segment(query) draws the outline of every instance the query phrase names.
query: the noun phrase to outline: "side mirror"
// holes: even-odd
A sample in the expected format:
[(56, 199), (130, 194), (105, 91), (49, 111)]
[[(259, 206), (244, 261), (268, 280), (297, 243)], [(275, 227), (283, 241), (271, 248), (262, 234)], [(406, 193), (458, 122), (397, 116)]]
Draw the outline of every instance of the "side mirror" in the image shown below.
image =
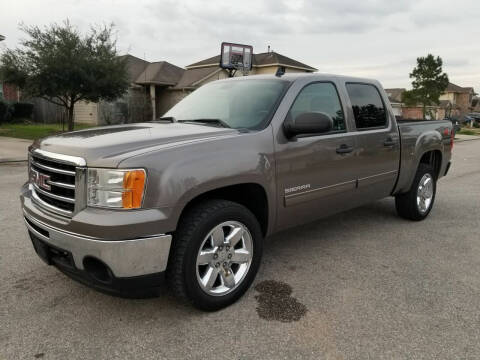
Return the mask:
[(284, 129), (286, 134), (289, 138), (297, 135), (304, 134), (325, 133), (331, 131), (333, 127), (333, 120), (328, 114), (320, 112), (307, 112), (299, 115), (293, 120), (290, 115), (284, 122)]

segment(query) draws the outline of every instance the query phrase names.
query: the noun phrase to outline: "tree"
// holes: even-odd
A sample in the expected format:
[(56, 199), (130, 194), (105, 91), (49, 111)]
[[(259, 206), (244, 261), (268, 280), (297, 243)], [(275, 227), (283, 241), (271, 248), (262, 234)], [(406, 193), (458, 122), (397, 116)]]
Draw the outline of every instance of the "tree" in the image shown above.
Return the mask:
[(68, 131), (72, 131), (74, 127), (73, 121), (75, 104), (82, 100), (96, 102), (102, 100), (111, 101), (123, 95), (127, 89), (129, 84), (125, 61), (117, 56), (116, 43), (112, 36), (113, 26), (92, 27), (87, 35), (83, 35), (67, 21), (60, 25), (54, 24), (42, 29), (36, 26), (28, 27), (23, 25), (19, 28), (29, 37), (20, 42), (20, 47), (15, 49), (7, 49), (0, 57), (0, 74), (5, 82), (16, 84), (28, 96), (39, 97), (66, 108), (67, 113)]
[(412, 90), (405, 91), (402, 96), (402, 101), (408, 106), (422, 104), (423, 110), (423, 118), (426, 119), (427, 107), (434, 104), (438, 105), (440, 96), (446, 89), (449, 83), (449, 80), (447, 74), (442, 72), (442, 59), (437, 56), (436, 59), (433, 55), (429, 54), (425, 57), (421, 57), (417, 58), (417, 65), (410, 74), (410, 78), (414, 79), (412, 82)]

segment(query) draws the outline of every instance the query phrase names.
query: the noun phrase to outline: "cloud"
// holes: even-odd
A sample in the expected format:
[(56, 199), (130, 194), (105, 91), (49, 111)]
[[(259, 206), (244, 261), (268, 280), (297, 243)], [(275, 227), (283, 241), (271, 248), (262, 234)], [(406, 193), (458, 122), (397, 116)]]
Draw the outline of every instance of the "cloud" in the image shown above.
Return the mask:
[(114, 2), (93, 0), (18, 0), (0, 2), (0, 14), (9, 14), (2, 18), (2, 34), (8, 36), (1, 46), (15, 46), (21, 35), (17, 28), (20, 21), (30, 24), (43, 25), (53, 22), (60, 22), (67, 17), (83, 31), (87, 31), (90, 24), (114, 22), (117, 26), (119, 50), (153, 61), (164, 60), (183, 66), (219, 53), (221, 41), (228, 41), (252, 44), (255, 52), (265, 51), (270, 44), (274, 50), (315, 67), (321, 71), (375, 77), (389, 87), (410, 85), (409, 75), (417, 57), (432, 53), (443, 58), (445, 68), (453, 82), (457, 81), (459, 85), (480, 87), (480, 47), (475, 45), (480, 37), (480, 27), (477, 20), (480, 16), (480, 6), (477, 0), (454, 2), (447, 0), (278, 0), (245, 0), (234, 4), (221, 0), (118, 0)]

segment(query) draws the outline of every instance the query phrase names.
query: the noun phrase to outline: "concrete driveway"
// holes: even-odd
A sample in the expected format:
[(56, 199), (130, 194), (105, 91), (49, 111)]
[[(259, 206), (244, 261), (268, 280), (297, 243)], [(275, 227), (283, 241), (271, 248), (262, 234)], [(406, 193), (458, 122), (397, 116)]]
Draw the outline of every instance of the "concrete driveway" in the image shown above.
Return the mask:
[(105, 358), (186, 359), (479, 359), (480, 352), (480, 140), (455, 144), (453, 167), (449, 176), (439, 183), (435, 207), (427, 221), (416, 223), (396, 217), (393, 199), (387, 199), (277, 235), (268, 240), (262, 266), (253, 288), (236, 304), (219, 312), (203, 313), (179, 303), (167, 293), (159, 298), (140, 300), (127, 300), (104, 295), (68, 279), (54, 268), (44, 265), (34, 252), (25, 232), (17, 195), (19, 186), (26, 178), (25, 164), (0, 166), (1, 229), (0, 240), (0, 359), (101, 359)]
[(32, 140), (19, 139), (15, 138), (7, 137), (0, 137), (0, 163), (8, 162), (21, 161), (27, 161), (27, 151), (28, 147), (32, 144)]

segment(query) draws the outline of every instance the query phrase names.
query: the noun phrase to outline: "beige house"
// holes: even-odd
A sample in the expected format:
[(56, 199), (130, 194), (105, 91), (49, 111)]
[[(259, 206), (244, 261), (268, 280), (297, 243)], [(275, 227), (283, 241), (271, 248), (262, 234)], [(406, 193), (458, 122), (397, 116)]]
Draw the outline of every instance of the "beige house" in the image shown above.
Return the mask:
[(461, 87), (450, 82), (447, 88), (444, 93), (440, 96), (440, 100), (444, 103), (446, 108), (450, 107), (458, 110), (458, 116), (462, 116), (469, 112), (471, 112), (473, 109), (472, 101), (475, 94), (473, 87)]
[(393, 88), (389, 89), (385, 89), (385, 93), (386, 92), (393, 110), (395, 116), (403, 116), (402, 109), (403, 106), (402, 101), (402, 96), (403, 92), (407, 89), (403, 88)]
[[(179, 82), (174, 89), (188, 90), (192, 90), (211, 81), (227, 78), (229, 75), (228, 71), (220, 68), (220, 55), (218, 55), (186, 66), (186, 70)], [(272, 51), (264, 53), (253, 54), (252, 64), (252, 68), (247, 75), (266, 74), (275, 74), (280, 67), (287, 73), (298, 72), (315, 72), (317, 69), (278, 53)], [(242, 72), (238, 71), (234, 76), (243, 76)]]
[[(141, 121), (155, 119), (162, 115), (184, 97), (197, 88), (211, 81), (227, 78), (229, 76), (228, 72), (220, 67), (220, 55), (215, 56), (189, 65), (184, 69), (164, 61), (151, 63), (130, 55), (125, 55), (131, 84), (128, 95), (114, 103), (104, 104), (82, 102), (76, 105), (75, 112), (75, 121), (81, 123), (97, 124), (135, 121), (130, 118), (134, 116)], [(314, 72), (318, 69), (272, 51), (253, 55), (252, 69), (247, 75), (262, 74), (275, 74), (280, 67), (287, 73), (296, 72)], [(237, 72), (234, 76), (243, 76), (242, 72)], [(136, 106), (143, 103), (147, 106)]]
[(144, 121), (150, 120), (165, 112), (179, 100), (171, 98), (176, 94), (165, 91), (178, 83), (185, 70), (166, 61), (153, 62), (149, 62), (128, 54), (121, 57), (126, 60), (130, 84), (128, 92), (123, 98), (111, 103), (103, 103), (79, 102), (75, 107), (75, 122), (80, 123), (97, 124), (125, 122)]

